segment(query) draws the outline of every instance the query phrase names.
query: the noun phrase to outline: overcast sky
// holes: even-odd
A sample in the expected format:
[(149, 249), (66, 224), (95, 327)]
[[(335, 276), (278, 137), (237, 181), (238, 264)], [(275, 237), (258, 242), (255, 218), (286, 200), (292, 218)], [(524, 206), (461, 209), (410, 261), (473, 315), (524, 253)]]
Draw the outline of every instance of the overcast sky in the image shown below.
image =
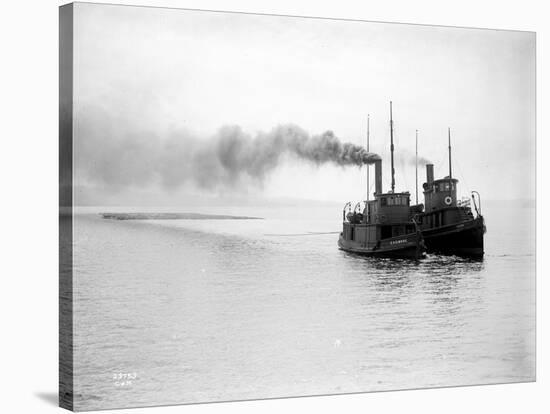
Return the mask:
[[(415, 129), (419, 130), (419, 154), (435, 163), (436, 178), (447, 174), (447, 128), (451, 127), (453, 151), (453, 176), (460, 180), (459, 193), (478, 190), (484, 199), (534, 198), (535, 126), (535, 37), (533, 33), (222, 13), (76, 3), (75, 10), (75, 64), (74, 68), (76, 204), (132, 204), (151, 196), (165, 204), (183, 203), (190, 195), (212, 194), (230, 197), (235, 193), (256, 197), (282, 197), (340, 201), (365, 198), (365, 168), (316, 165), (292, 158), (286, 159), (260, 182), (246, 179), (241, 186), (204, 188), (189, 180), (169, 186), (149, 171), (157, 171), (168, 151), (172, 163), (185, 162), (186, 139), (194, 143), (211, 140), (221, 127), (237, 124), (246, 135), (267, 132), (280, 125), (293, 124), (314, 135), (330, 130), (343, 141), (365, 145), (367, 113), (371, 120), (371, 149), (384, 158), (384, 191), (389, 186), (389, 101), (393, 100), (396, 150), (396, 190), (414, 192), (414, 167), (409, 159), (414, 155)], [(418, 172), (423, 182), (425, 175), (423, 168)], [(189, 171), (175, 169), (170, 175)]]

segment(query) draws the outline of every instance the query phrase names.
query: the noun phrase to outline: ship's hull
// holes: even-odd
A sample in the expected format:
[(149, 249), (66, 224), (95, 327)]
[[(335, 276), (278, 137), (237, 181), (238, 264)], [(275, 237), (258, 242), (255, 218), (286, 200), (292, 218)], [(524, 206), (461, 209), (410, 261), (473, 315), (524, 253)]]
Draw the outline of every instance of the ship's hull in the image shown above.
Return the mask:
[(361, 243), (353, 241), (347, 240), (340, 234), (338, 245), (340, 249), (352, 253), (365, 256), (375, 257), (396, 258), (419, 259), (425, 256), (425, 248), (421, 234), (414, 234), (382, 240), (374, 247), (370, 248), (366, 247)]
[(422, 230), (425, 244), (428, 252), (449, 255), (454, 255), (472, 257), (482, 257), (484, 254), (484, 235), (485, 229), (483, 217), (477, 217), (477, 218), (431, 229)]

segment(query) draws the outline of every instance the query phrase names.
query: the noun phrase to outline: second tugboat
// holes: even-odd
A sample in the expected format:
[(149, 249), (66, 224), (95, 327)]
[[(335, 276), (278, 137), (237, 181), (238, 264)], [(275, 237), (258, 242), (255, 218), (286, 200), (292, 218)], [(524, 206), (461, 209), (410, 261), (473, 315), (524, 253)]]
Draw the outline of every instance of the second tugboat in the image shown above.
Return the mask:
[(482, 257), (484, 253), (484, 234), (486, 229), (481, 211), (481, 204), (479, 192), (473, 191), (471, 196), (476, 215), (474, 216), (470, 203), (470, 199), (457, 200), (457, 188), (458, 180), (452, 177), (450, 129), (449, 132), (449, 175), (441, 179), (434, 180), (434, 164), (426, 164), (427, 182), (423, 184), (425, 207), (421, 204), (411, 207), (411, 217), (414, 217), (422, 232), (428, 252), (469, 257)]
[(414, 219), (410, 215), (410, 196), (409, 192), (394, 193), (395, 183), (395, 174), (393, 158), (394, 145), (393, 138), (392, 102), (390, 102), (391, 166), (392, 177), (391, 184), (391, 191), (383, 194), (382, 187), (382, 163), (380, 159), (375, 161), (375, 187), (374, 200), (366, 200), (364, 210), (360, 212), (361, 203), (356, 204), (355, 208), (351, 212), (351, 203), (347, 203), (344, 207), (343, 216), (343, 229), (339, 236), (338, 245), (342, 250), (368, 256), (420, 259), (424, 256), (425, 248), (421, 231)]

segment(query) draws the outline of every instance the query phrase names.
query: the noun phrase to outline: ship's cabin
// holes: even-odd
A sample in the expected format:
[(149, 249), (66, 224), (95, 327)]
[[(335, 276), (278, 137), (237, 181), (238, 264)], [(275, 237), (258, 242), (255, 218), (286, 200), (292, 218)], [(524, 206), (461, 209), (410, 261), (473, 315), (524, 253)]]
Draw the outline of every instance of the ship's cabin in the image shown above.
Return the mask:
[(343, 216), (344, 221), (342, 235), (343, 239), (361, 244), (363, 247), (372, 248), (381, 240), (412, 233), (416, 230), (415, 224), (409, 218), (410, 204), (410, 192), (392, 192), (382, 193), (382, 161), (378, 159), (375, 163), (375, 191), (373, 200), (365, 201), (364, 210), (359, 210), (362, 203), (358, 203), (353, 210), (350, 202), (344, 207)]
[(425, 204), (425, 211), (428, 212), (435, 210), (451, 207), (457, 207), (457, 187), (458, 181), (457, 179), (445, 177), (445, 178), (432, 181), (423, 184)]
[(374, 194), (375, 199), (366, 202), (364, 212), (363, 210), (364, 223), (369, 224), (389, 224), (409, 221), (410, 192), (395, 193), (392, 192), (388, 193)]
[(421, 215), (419, 211), (411, 209), (411, 215), (417, 215), (417, 222), (423, 229), (435, 228), (467, 220), (471, 220), (473, 217), (470, 207), (462, 202), (459, 203), (457, 199), (457, 190), (458, 180), (448, 176), (441, 179), (434, 180), (433, 168), (433, 164), (426, 164), (427, 179), (423, 185), (425, 205), (425, 210)]
[(410, 194), (407, 192), (398, 193), (388, 192), (390, 193), (374, 193), (374, 200), (365, 201), (365, 206), (362, 212), (352, 211), (344, 215), (343, 239), (365, 244), (368, 247), (373, 247), (378, 241), (394, 237), (410, 234), (416, 230), (414, 223), (412, 223), (409, 216), (410, 204)]

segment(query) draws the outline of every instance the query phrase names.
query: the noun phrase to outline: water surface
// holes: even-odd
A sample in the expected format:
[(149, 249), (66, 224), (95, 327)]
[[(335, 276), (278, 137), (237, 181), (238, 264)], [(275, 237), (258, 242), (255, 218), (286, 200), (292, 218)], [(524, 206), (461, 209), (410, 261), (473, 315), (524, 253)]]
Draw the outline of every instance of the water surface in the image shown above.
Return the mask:
[(518, 214), (516, 206), (496, 205), (486, 208), (486, 257), (481, 261), (431, 255), (421, 262), (357, 257), (336, 249), (342, 211), (331, 207), (266, 207), (185, 209), (181, 212), (261, 217), (265, 220), (104, 220), (97, 214), (101, 208), (82, 212), (75, 217), (74, 238), (74, 332), (75, 406), (78, 410), (261, 398), (535, 380), (535, 272), (533, 208)]

